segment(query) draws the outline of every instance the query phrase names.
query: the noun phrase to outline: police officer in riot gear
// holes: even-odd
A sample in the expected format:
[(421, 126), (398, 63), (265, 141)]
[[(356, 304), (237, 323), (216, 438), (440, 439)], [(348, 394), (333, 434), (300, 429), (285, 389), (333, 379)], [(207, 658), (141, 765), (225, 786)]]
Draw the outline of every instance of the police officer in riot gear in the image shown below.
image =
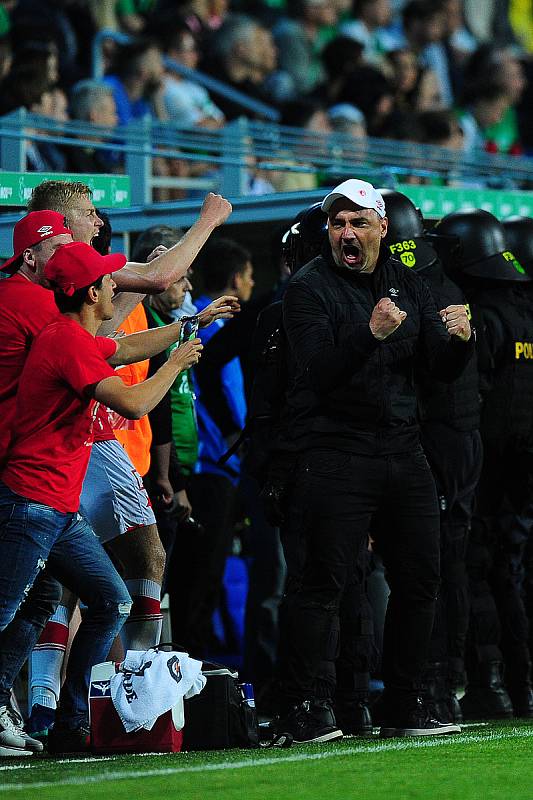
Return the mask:
[[(455, 690), (463, 685), (465, 644), (469, 615), (469, 594), (465, 563), (466, 549), (475, 493), (481, 470), (482, 450), (479, 430), (479, 391), (476, 359), (472, 357), (460, 377), (449, 383), (441, 382), (420, 363), (417, 372), (417, 390), (422, 444), (434, 476), (439, 497), (441, 542), (441, 580), (429, 658), (425, 679), (429, 699), (433, 704), (437, 717), (442, 721), (461, 721), (462, 717)], [(463, 292), (445, 275), (436, 252), (425, 236), (422, 216), (408, 197), (396, 191), (382, 190), (389, 222), (385, 243), (392, 255), (419, 274), (427, 284), (438, 309), (465, 302)]]
[(443, 218), (434, 231), (441, 236), (443, 264), (448, 273), (465, 291), (478, 333), (478, 354), (482, 402), (481, 429), (484, 451), (484, 463), (478, 488), (467, 560), (471, 593), (471, 615), (467, 651), (467, 686), (461, 705), (465, 718), (490, 718), (533, 715), (528, 622), (522, 598), (525, 549), (533, 527), (533, 310), (531, 278), (506, 244), (504, 227), (491, 213), (480, 210), (453, 213)]
[(505, 230), (505, 240), (508, 250), (512, 252), (526, 271), (529, 276), (533, 277), (533, 218), (516, 215), (504, 220), (502, 224)]

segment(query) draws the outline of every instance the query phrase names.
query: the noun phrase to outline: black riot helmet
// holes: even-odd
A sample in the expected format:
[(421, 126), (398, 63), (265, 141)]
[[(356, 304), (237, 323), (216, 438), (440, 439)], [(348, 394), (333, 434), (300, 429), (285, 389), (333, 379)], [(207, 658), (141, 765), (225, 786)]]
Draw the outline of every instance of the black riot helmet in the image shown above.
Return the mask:
[(292, 275), (302, 266), (320, 254), (324, 242), (327, 234), (327, 216), (321, 209), (321, 203), (317, 203), (298, 213), (291, 226), (282, 237), (282, 252), (289, 270)]
[(502, 223), (505, 231), (505, 239), (508, 250), (514, 254), (529, 276), (533, 279), (533, 219), (530, 217), (519, 216), (517, 215), (509, 218)]
[(421, 270), (435, 263), (437, 259), (437, 253), (425, 238), (424, 224), (421, 213), (407, 196), (399, 192), (387, 189), (380, 189), (379, 191), (383, 197), (388, 221), (388, 231), (382, 243), (388, 248), (391, 255), (401, 260), (404, 265), (415, 270)]
[(506, 245), (504, 228), (495, 216), (488, 212), (480, 209), (454, 212), (444, 217), (434, 228), (434, 242), (446, 272), (454, 279), (458, 280), (463, 275), (488, 280), (522, 282), (531, 280), (520, 263)]

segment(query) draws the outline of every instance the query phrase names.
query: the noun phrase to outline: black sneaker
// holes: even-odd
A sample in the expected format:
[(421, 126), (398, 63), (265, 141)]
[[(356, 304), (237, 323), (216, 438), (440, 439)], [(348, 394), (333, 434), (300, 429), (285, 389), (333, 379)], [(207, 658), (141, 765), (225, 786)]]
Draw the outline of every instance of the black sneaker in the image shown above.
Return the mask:
[(290, 740), (295, 744), (326, 742), (342, 738), (343, 732), (337, 727), (334, 714), (328, 702), (324, 701), (312, 701), (306, 700), (294, 707), (286, 716), (276, 720), (274, 725), (275, 735), (274, 744), (278, 741)]
[(462, 732), (460, 726), (452, 722), (443, 723), (431, 716), (422, 698), (418, 697), (411, 706), (407, 706), (403, 712), (397, 708), (381, 726), (380, 733), (381, 738), (443, 735), (454, 734)]
[(48, 753), (56, 755), (70, 753), (85, 753), (89, 751), (90, 747), (90, 730), (88, 726), (83, 725), (75, 729), (69, 729), (55, 724), (48, 732)]

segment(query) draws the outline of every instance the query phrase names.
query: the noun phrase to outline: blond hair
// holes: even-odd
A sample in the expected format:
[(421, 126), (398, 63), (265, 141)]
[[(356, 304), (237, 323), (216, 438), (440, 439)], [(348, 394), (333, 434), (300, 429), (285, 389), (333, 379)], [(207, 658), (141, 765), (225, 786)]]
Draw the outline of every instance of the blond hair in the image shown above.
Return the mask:
[(92, 190), (85, 184), (81, 182), (54, 180), (48, 180), (40, 184), (34, 188), (27, 207), (28, 212), (43, 210), (52, 210), (67, 216), (71, 208), (79, 198), (83, 197), (92, 198)]

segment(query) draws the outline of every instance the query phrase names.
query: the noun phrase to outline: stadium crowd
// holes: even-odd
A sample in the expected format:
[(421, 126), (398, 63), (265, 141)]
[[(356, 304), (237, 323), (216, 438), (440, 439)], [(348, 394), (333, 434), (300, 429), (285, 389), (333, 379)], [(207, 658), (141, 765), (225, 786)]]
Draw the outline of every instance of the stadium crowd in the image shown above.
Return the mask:
[[(231, 636), (222, 600), (224, 571), (240, 523), (248, 564), (242, 677), (252, 682), (273, 743), (331, 741), (345, 734), (370, 735), (377, 724), (383, 737), (454, 734), (463, 719), (533, 718), (531, 671), (533, 579), (531, 464), (533, 420), (533, 222), (525, 217), (502, 222), (482, 209), (448, 214), (428, 233), (420, 213), (406, 196), (351, 177), (290, 221), (280, 243), (279, 280), (265, 292), (254, 292), (253, 253), (220, 228), (233, 210), (225, 197), (209, 193), (189, 231), (154, 226), (137, 237), (130, 257), (110, 253), (111, 227), (84, 183), (46, 179), (34, 189), (25, 215), (13, 228), (13, 255), (0, 268), (9, 276), (0, 281), (0, 635), (0, 755), (55, 754), (83, 751), (89, 747), (87, 688), (92, 665), (160, 642), (162, 593), (169, 593), (172, 640), (202, 660), (218, 651), (212, 622), (218, 609)], [(245, 4), (140, 2), (2, 2), (2, 111), (19, 108), (114, 129), (146, 114), (203, 127), (221, 127), (241, 111), (163, 68), (163, 53), (277, 107), (286, 125), (438, 144), (452, 148), (518, 154), (530, 149), (527, 98), (531, 32), (516, 3), (487, 3), (482, 19), (471, 2), (328, 2), (321, 0)], [(106, 151), (36, 142), (27, 152), (29, 170), (113, 173), (124, 167)], [(104, 47), (109, 69), (101, 82), (88, 79), (86, 32), (119, 27), (136, 38), (125, 51)], [(319, 180), (273, 184), (257, 170), (250, 192), (316, 188)], [(27, 660), (29, 718), (18, 709), (13, 686)]]
[[(241, 115), (254, 116), (231, 98), (211, 94), (200, 84), (165, 67), (164, 57), (205, 73), (279, 111), (281, 123), (320, 134), (343, 133), (362, 143), (367, 136), (429, 144), (469, 153), (529, 154), (533, 146), (531, 119), (532, 24), (529, 6), (516, 0), (478, 3), (457, 0), (256, 0), (252, 3), (221, 0), (123, 2), (10, 0), (2, 3), (2, 27), (0, 43), (0, 114), (22, 107), (57, 121), (82, 120), (111, 130), (143, 117), (195, 127), (218, 128)], [(110, 149), (76, 148), (36, 140), (27, 145), (28, 170), (123, 171), (121, 159)], [(250, 180), (249, 193), (316, 188), (321, 176), (265, 171), (255, 164)], [(104, 79), (92, 81), (91, 50), (85, 43), (103, 28), (129, 34), (130, 43), (121, 47), (109, 39), (103, 41)], [(156, 160), (155, 172), (176, 177), (194, 177), (208, 165), (191, 165), (186, 159)]]

